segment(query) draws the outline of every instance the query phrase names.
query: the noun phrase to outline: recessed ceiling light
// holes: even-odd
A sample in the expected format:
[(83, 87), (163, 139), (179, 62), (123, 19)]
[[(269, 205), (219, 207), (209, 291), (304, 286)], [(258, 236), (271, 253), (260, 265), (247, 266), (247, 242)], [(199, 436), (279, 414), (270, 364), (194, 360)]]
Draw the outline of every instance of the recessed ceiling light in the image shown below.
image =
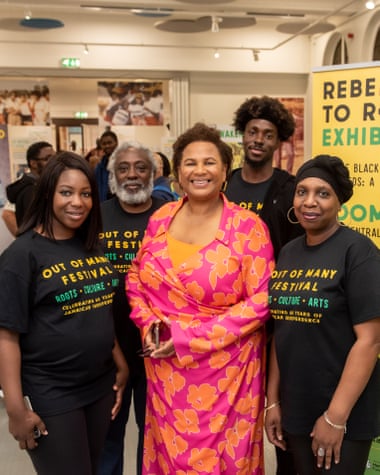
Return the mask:
[(59, 20), (47, 18), (33, 18), (29, 19), (23, 19), (19, 22), (21, 26), (22, 26), (35, 29), (50, 29), (59, 28), (64, 26), (63, 22)]

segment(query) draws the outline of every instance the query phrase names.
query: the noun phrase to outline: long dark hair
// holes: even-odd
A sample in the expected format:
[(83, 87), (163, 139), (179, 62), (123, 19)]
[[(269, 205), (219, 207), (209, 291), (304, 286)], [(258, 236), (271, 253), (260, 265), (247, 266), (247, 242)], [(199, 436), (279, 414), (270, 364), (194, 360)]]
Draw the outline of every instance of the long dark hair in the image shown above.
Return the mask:
[(55, 240), (53, 229), (54, 214), (53, 209), (54, 194), (61, 174), (66, 170), (74, 169), (82, 172), (87, 178), (91, 187), (92, 199), (92, 208), (88, 216), (82, 225), (76, 230), (76, 234), (82, 241), (87, 250), (93, 250), (99, 245), (98, 237), (102, 227), (99, 195), (97, 185), (94, 174), (86, 160), (73, 152), (65, 151), (59, 153), (50, 159), (37, 182), (34, 197), (17, 234), (21, 234), (36, 227), (41, 227), (42, 232), (50, 239)]

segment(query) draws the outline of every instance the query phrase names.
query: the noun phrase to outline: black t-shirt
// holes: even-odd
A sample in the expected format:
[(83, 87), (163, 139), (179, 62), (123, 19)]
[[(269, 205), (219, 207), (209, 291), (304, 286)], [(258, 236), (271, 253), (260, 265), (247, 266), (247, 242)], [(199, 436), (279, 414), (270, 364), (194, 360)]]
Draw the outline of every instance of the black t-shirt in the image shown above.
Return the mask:
[(244, 208), (256, 211), (268, 227), (274, 249), (275, 259), (277, 260), (280, 249), (288, 242), (298, 236), (305, 233), (303, 229), (299, 224), (291, 223), (288, 218), (288, 214), (290, 214), (290, 219), (295, 221), (295, 216), (291, 211), (294, 193), (294, 177), (285, 171), (275, 168), (270, 179), (262, 183), (250, 183), (245, 181), (242, 177), (242, 169), (238, 169), (234, 170), (228, 182), (225, 193), (228, 199)]
[(121, 274), (118, 288), (116, 292), (113, 304), (113, 311), (117, 338), (128, 363), (131, 375), (144, 372), (144, 363), (142, 358), (136, 354), (141, 348), (141, 337), (139, 331), (129, 317), (130, 309), (126, 296), (125, 287), (125, 276), (140, 247), (150, 216), (166, 202), (152, 197), (152, 207), (143, 213), (128, 213), (121, 208), (118, 198), (115, 197), (101, 204), (103, 224), (103, 232), (100, 236), (104, 252), (116, 270)]
[[(329, 239), (316, 246), (307, 246), (304, 237), (299, 237), (283, 247), (270, 283), (270, 308), (275, 321), (275, 339), (280, 375), (280, 391), (283, 426), (290, 434), (310, 434), (315, 421), (327, 409), (341, 376), (349, 352), (356, 339), (353, 326), (380, 317), (380, 257), (378, 248), (367, 238), (346, 227), (341, 227)], [(380, 434), (380, 367), (378, 361), (367, 386), (352, 410), (347, 423), (347, 439), (370, 439)]]
[(41, 416), (63, 413), (91, 403), (109, 392), (114, 382), (115, 370), (112, 355), (114, 340), (114, 330), (111, 309), (114, 288), (118, 282), (118, 276), (100, 249), (96, 252), (86, 252), (79, 239), (52, 241), (30, 230), (16, 239), (0, 257), (0, 326), (19, 333), (22, 358), (22, 383), (24, 393), (30, 396), (34, 408)]
[(271, 183), (272, 177), (265, 181), (260, 183), (249, 183), (242, 179), (241, 170), (239, 170), (232, 175), (225, 192), (227, 198), (245, 209), (251, 210), (259, 215), (263, 207), (264, 200)]

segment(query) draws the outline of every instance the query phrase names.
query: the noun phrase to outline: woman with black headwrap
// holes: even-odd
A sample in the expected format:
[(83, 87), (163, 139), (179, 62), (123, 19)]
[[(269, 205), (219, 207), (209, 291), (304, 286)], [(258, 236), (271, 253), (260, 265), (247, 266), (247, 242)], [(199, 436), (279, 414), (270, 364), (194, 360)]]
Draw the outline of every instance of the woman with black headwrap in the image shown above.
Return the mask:
[(380, 368), (378, 358), (380, 351), (380, 257), (378, 248), (366, 237), (339, 223), (338, 214), (342, 204), (349, 200), (353, 193), (353, 186), (347, 169), (341, 159), (327, 155), (320, 155), (302, 165), (296, 176), (296, 189), (293, 203), (295, 214), (306, 234), (290, 242), (281, 251), (270, 284), (271, 313), (275, 320), (275, 333), (271, 356), (267, 396), (266, 429), (269, 440), (278, 447), (287, 447), (293, 452), (298, 475), (310, 475), (326, 473), (337, 475), (363, 475), (372, 439), (380, 434)]

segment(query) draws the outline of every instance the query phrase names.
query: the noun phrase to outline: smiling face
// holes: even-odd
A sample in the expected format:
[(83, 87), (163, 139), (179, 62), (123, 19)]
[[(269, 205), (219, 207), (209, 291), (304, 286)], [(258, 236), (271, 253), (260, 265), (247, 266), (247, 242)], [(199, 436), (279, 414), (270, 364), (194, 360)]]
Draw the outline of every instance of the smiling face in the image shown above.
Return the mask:
[(318, 235), (318, 242), (321, 242), (333, 234), (339, 225), (337, 218), (341, 205), (335, 192), (329, 183), (319, 178), (313, 177), (302, 179), (297, 185), (293, 202), (295, 215), (303, 228), (304, 228), (308, 237), (312, 238)]
[(273, 155), (280, 143), (276, 126), (272, 123), (264, 119), (251, 119), (246, 125), (242, 139), (245, 155), (245, 160), (251, 167), (258, 168), (263, 167), (266, 163), (272, 164)]
[(53, 204), (53, 232), (55, 239), (69, 239), (73, 237), (76, 231), (84, 222), (87, 218), (92, 208), (92, 198), (91, 187), (88, 179), (82, 171), (75, 169), (69, 169), (62, 172), (59, 179), (54, 193)]
[(153, 189), (153, 167), (149, 158), (134, 148), (130, 148), (120, 153), (115, 162), (116, 194), (121, 201), (130, 205), (139, 205), (147, 203), (150, 200)]
[(178, 170), (178, 174), (179, 182), (184, 192), (188, 195), (189, 199), (193, 198), (205, 200), (214, 196), (218, 196), (221, 189), (226, 178), (226, 166), (223, 162), (219, 150), (212, 142), (197, 141), (191, 143), (184, 148), (181, 161)]

